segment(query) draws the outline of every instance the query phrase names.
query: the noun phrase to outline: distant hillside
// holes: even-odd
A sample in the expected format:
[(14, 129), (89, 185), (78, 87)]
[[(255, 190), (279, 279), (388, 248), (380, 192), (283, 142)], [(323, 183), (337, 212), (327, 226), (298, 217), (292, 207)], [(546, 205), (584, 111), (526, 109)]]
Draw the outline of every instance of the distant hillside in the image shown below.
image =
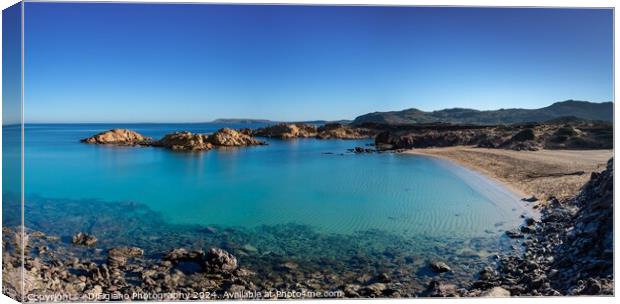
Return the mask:
[(596, 120), (608, 122), (613, 122), (613, 102), (594, 103), (585, 101), (566, 100), (568, 101), (557, 102), (547, 107), (536, 109), (506, 109), (483, 111), (471, 109), (458, 108), (448, 109), (430, 112), (426, 112), (413, 108), (400, 111), (382, 112), (376, 112), (358, 116), (351, 124), (358, 125), (364, 123), (399, 124), (440, 123), (467, 124), (507, 124), (527, 122), (542, 122), (569, 116), (589, 120)]
[(266, 124), (271, 123), (275, 123), (274, 121), (263, 119), (255, 119), (235, 118), (219, 118), (221, 119), (216, 119), (212, 121), (212, 123), (233, 124), (249, 124), (264, 123)]
[(211, 121), (212, 123), (233, 124), (267, 124), (290, 123), (298, 123), (318, 125), (323, 125), (329, 123), (334, 123), (347, 124), (351, 122), (350, 120), (343, 120), (331, 121), (323, 120), (301, 121), (275, 121), (264, 119), (259, 119), (237, 118), (222, 118)]

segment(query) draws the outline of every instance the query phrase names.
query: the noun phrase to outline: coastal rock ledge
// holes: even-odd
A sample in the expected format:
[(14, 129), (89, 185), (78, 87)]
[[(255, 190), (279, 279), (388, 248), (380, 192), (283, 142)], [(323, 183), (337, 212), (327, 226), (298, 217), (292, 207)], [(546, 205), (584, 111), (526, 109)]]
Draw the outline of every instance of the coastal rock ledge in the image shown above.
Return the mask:
[(103, 144), (126, 145), (150, 145), (152, 138), (143, 135), (137, 132), (131, 130), (125, 129), (112, 129), (81, 140), (81, 142), (91, 144)]

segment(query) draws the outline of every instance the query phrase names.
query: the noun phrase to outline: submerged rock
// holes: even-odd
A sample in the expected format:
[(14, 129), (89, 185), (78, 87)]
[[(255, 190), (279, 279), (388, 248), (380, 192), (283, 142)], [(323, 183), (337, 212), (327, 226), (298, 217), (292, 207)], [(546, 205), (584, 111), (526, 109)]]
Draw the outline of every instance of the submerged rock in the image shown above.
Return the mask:
[(234, 270), (238, 267), (238, 263), (236, 257), (220, 248), (211, 248), (208, 252), (206, 258), (206, 267), (209, 271), (226, 273), (230, 272)]
[(203, 250), (188, 250), (184, 248), (178, 248), (174, 249), (166, 254), (163, 259), (171, 262), (176, 263), (183, 261), (202, 261), (205, 255)]
[(142, 249), (137, 247), (116, 247), (118, 248), (113, 248), (108, 251), (108, 264), (111, 268), (115, 268), (125, 266), (129, 258), (133, 258), (138, 257), (143, 255), (144, 253)]
[(437, 273), (450, 272), (453, 270), (444, 262), (438, 261), (434, 261), (430, 263), (430, 266), (433, 271)]
[(79, 232), (72, 237), (72, 243), (76, 245), (87, 246), (93, 246), (97, 243), (97, 238), (94, 236), (81, 232)]
[(95, 135), (81, 140), (81, 142), (91, 144), (104, 144), (127, 145), (147, 145), (151, 143), (152, 139), (134, 131), (126, 129), (113, 129), (108, 131), (102, 132)]
[(459, 297), (459, 294), (457, 288), (454, 284), (448, 284), (433, 280), (429, 284), (428, 288), (425, 292), (425, 295), (431, 297)]

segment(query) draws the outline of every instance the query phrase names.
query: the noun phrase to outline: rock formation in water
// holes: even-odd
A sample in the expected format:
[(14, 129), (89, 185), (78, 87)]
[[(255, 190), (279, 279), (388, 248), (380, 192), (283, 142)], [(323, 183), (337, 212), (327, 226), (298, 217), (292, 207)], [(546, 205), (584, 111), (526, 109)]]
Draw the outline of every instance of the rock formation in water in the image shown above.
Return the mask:
[(166, 134), (162, 139), (154, 141), (151, 138), (145, 137), (131, 130), (117, 129), (101, 133), (89, 138), (81, 140), (82, 142), (89, 143), (103, 143), (121, 145), (144, 145), (169, 148), (173, 150), (194, 151), (199, 151), (210, 150), (211, 148), (220, 146), (224, 147), (257, 145), (264, 145), (265, 143), (254, 138), (246, 132), (233, 130), (228, 128), (223, 128), (210, 135), (204, 134), (197, 134), (185, 131)]
[(253, 135), (257, 136), (282, 139), (303, 138), (309, 138), (317, 136), (317, 127), (313, 125), (305, 124), (288, 124), (282, 123), (257, 129), (253, 131)]
[(204, 134), (196, 134), (186, 131), (181, 132), (177, 132), (165, 135), (162, 139), (153, 142), (152, 145), (156, 147), (163, 147), (174, 150), (189, 151), (197, 151), (210, 150), (213, 146), (208, 139), (208, 135)]
[(72, 243), (77, 245), (86, 246), (93, 246), (97, 243), (97, 238), (94, 236), (81, 232), (79, 232), (72, 237)]
[(103, 144), (126, 145), (147, 145), (151, 143), (152, 139), (136, 132), (131, 130), (125, 129), (113, 129), (108, 131), (102, 132), (95, 135), (81, 140), (81, 142), (91, 144)]
[(215, 146), (239, 146), (260, 145), (264, 145), (265, 143), (254, 138), (240, 131), (238, 131), (228, 128), (223, 128), (212, 134), (208, 137), (208, 141)]

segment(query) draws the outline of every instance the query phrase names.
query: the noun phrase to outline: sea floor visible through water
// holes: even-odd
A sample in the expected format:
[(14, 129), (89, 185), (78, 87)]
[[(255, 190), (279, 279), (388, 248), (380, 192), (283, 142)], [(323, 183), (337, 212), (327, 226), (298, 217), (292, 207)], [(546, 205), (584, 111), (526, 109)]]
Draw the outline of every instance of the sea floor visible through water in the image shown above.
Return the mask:
[[(337, 289), (347, 284), (367, 284), (381, 274), (402, 285), (402, 296), (418, 296), (432, 279), (439, 279), (465, 288), (485, 266), (493, 264), (501, 252), (519, 250), (519, 246), (502, 233), (518, 226), (529, 213), (528, 208), (510, 191), (478, 174), (443, 161), (420, 156), (400, 155), (390, 153), (361, 155), (347, 153), (347, 149), (371, 143), (367, 141), (325, 140), (268, 141), (269, 146), (190, 153), (181, 153), (152, 148), (95, 146), (78, 143), (79, 139), (116, 126), (102, 125), (45, 125), (26, 128), (24, 225), (28, 228), (61, 237), (56, 244), (50, 242), (48, 251), (63, 248), (84, 259), (104, 264), (109, 247), (136, 246), (144, 249), (146, 257), (159, 258), (174, 248), (203, 249), (221, 247), (237, 257), (240, 265), (256, 273), (253, 278), (258, 286), (291, 289), (298, 283), (322, 276), (323, 289)], [(195, 132), (212, 132), (221, 125), (145, 125), (124, 126), (154, 137), (176, 130), (190, 129)], [(4, 192), (4, 227), (19, 226), (20, 196)], [(90, 248), (71, 245), (71, 236), (84, 231), (97, 237), (97, 246)], [(428, 263), (434, 261), (443, 261), (452, 268), (452, 272), (434, 273)]]

